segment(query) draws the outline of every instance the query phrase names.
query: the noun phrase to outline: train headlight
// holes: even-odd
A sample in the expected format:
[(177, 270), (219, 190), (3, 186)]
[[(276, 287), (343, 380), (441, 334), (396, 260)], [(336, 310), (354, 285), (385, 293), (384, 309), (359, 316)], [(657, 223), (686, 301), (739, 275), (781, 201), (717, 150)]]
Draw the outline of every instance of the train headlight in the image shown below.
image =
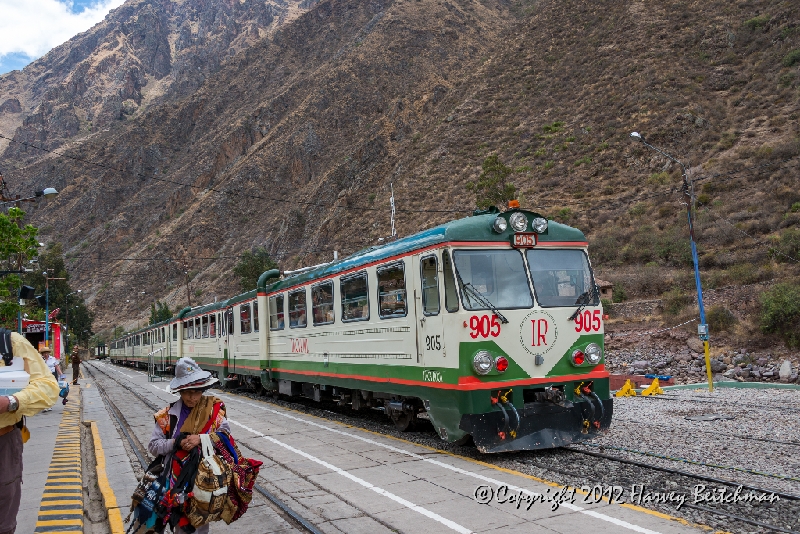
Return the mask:
[(505, 232), (508, 226), (507, 221), (503, 217), (499, 216), (494, 220), (493, 227), (493, 231), (499, 234)]
[(548, 221), (541, 217), (537, 217), (532, 220), (532, 227), (535, 232), (540, 234), (547, 231), (548, 225)]
[(494, 361), (490, 353), (486, 351), (480, 351), (476, 353), (473, 359), (473, 367), (476, 373), (481, 375), (485, 375), (489, 373), (493, 367)]
[(587, 359), (591, 364), (598, 364), (602, 356), (602, 351), (600, 347), (595, 343), (590, 343), (586, 348), (584, 352)]
[(527, 217), (523, 213), (519, 212), (513, 212), (509, 218), (509, 222), (512, 228), (517, 232), (522, 232), (526, 230), (528, 225)]
[(573, 353), (571, 358), (572, 360), (573, 365), (579, 366), (584, 364), (583, 363), (585, 362), (585, 357), (586, 359), (584, 352), (583, 352), (579, 350), (575, 350)]

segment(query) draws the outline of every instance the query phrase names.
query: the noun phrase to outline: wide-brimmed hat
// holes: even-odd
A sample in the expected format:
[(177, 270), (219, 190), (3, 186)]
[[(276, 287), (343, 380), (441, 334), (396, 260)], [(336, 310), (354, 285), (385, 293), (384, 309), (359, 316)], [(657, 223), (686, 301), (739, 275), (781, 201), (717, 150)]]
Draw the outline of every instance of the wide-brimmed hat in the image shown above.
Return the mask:
[(175, 372), (175, 376), (170, 383), (170, 390), (175, 393), (181, 390), (194, 389), (205, 389), (218, 382), (217, 378), (212, 377), (210, 372), (204, 370), (192, 359), (188, 357), (183, 357), (176, 363)]
[(48, 353), (52, 353), (52, 350), (48, 347), (44, 347), (38, 350), (42, 354)]

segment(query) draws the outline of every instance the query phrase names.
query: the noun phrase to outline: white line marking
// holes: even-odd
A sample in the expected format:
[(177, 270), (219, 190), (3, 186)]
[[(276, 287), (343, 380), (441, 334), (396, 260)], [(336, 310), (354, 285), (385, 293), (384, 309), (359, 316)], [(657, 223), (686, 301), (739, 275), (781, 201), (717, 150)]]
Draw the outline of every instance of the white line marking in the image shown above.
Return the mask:
[(236, 425), (256, 435), (333, 471), (364, 487), (390, 499), (412, 510), (438, 522), (457, 532), (464, 534), (471, 534), (470, 530), (433, 512), (404, 499), (390, 492), (378, 487), (335, 466), (318, 458), (255, 430), (229, 418), (229, 423)]
[[(237, 402), (322, 429), (371, 444), (433, 464), (448, 470), (499, 486), (503, 485), (514, 491), (521, 491), (531, 495), (535, 495), (529, 490), (488, 477), (462, 469), (434, 459), (424, 457), (418, 454), (364, 437), (360, 436), (285, 413), (252, 403), (243, 401), (224, 395), (218, 395), (221, 399), (227, 397), (232, 401)], [(561, 503), (564, 508), (579, 512), (643, 534), (661, 534), (655, 531), (600, 513), (569, 503)]]
[(167, 386), (165, 386), (165, 388), (163, 390), (157, 386), (153, 384), (150, 384), (150, 386), (160, 392), (165, 392), (173, 396), (174, 397), (178, 397), (179, 395), (172, 393), (167, 389)]

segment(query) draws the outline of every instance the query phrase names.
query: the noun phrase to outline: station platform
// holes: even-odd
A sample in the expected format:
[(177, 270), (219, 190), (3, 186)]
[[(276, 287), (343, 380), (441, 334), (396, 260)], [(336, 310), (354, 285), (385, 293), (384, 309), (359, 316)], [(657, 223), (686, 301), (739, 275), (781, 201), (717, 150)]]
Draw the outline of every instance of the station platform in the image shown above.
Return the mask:
[[(225, 401), (232, 432), (244, 454), (264, 462), (257, 482), (323, 533), (388, 532), (483, 532), (501, 529), (505, 532), (638, 532), (642, 534), (704, 532), (712, 530), (632, 505), (585, 502), (581, 493), (522, 473), (324, 419), (232, 393), (211, 390)], [(25, 449), (23, 503), (19, 511), (17, 532), (124, 532), (130, 497), (137, 484), (138, 463), (112, 415), (110, 405), (93, 382), (102, 378), (99, 373), (72, 389), (69, 403), (29, 419), (32, 436)], [(256, 493), (251, 508), (241, 520), (231, 525), (211, 524), (211, 534), (241, 532), (277, 533), (302, 531), (299, 526), (276, 512)], [(177, 399), (167, 391), (166, 382), (149, 382), (145, 373), (100, 362), (88, 363), (104, 373), (102, 389), (108, 393), (114, 376), (161, 406)], [(136, 440), (145, 444), (152, 429), (152, 413), (129, 402), (130, 406), (115, 404), (117, 410), (132, 410), (124, 415)], [(103, 503), (106, 514), (91, 513), (92, 504)], [(531, 502), (538, 495), (543, 502)], [(84, 454), (81, 463), (81, 436)]]

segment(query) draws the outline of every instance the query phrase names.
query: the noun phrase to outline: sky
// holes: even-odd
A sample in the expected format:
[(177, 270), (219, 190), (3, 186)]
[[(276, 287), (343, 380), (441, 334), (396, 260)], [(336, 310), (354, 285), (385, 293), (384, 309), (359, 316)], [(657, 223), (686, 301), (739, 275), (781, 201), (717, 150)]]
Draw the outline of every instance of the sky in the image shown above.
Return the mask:
[(109, 11), (123, 4), (125, 0), (0, 0), (0, 74), (20, 69), (76, 35), (89, 29), (104, 18)]

